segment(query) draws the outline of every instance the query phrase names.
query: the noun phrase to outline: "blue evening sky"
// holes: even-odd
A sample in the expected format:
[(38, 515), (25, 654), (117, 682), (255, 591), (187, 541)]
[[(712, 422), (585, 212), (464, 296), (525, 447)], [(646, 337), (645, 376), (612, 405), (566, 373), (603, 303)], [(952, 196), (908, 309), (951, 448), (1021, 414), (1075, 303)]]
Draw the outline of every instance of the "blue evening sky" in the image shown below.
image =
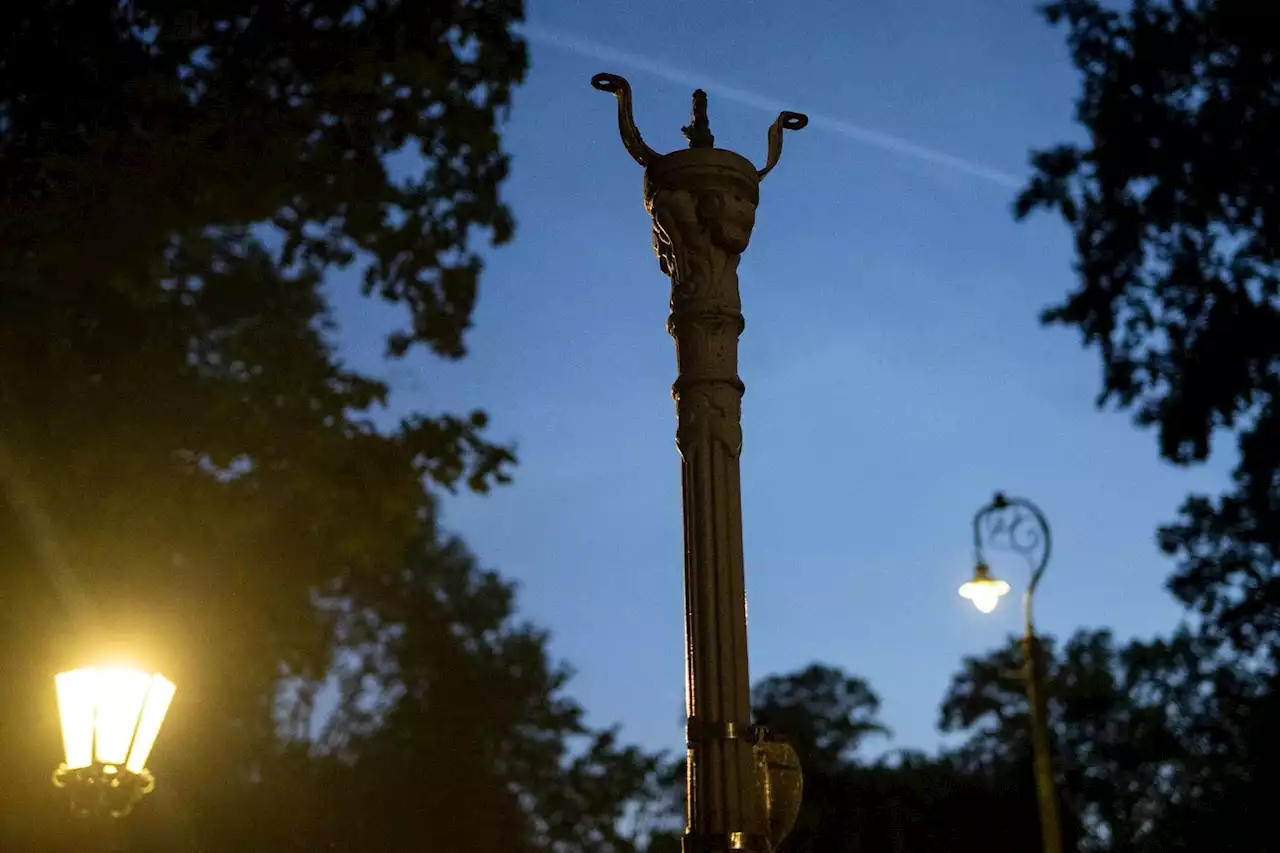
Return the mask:
[[(622, 723), (626, 736), (647, 746), (681, 748), (683, 735), (680, 467), (674, 444), (673, 346), (664, 329), (670, 287), (653, 256), (638, 167), (618, 140), (614, 98), (589, 87), (591, 74), (609, 70), (631, 79), (639, 128), (660, 152), (682, 146), (692, 87), (707, 88), (716, 142), (762, 163), (768, 126), (781, 108), (809, 113), (810, 128), (787, 136), (782, 164), (765, 180), (755, 233), (742, 263), (744, 417), (743, 496), (752, 679), (823, 660), (869, 679), (899, 747), (935, 747), (937, 706), (962, 657), (995, 647), (1020, 624), (1014, 595), (985, 617), (955, 595), (971, 568), (968, 521), (997, 488), (1035, 499), (1053, 521), (1058, 549), (1038, 598), (1039, 626), (1059, 636), (1082, 626), (1112, 626), (1122, 638), (1168, 630), (1180, 616), (1162, 584), (1172, 565), (1155, 549), (1153, 533), (1190, 490), (1219, 488), (1226, 466), (1182, 471), (1158, 462), (1153, 435), (1137, 432), (1126, 416), (1093, 409), (1101, 367), (1070, 330), (1041, 328), (1036, 314), (1073, 286), (1069, 232), (1048, 214), (1017, 225), (1008, 212), (1031, 148), (1078, 137), (1071, 111), (1078, 81), (1061, 40), (1025, 0), (864, 0), (579, 2), (531, 0), (528, 11), (532, 66), (505, 132), (514, 170), (505, 191), (519, 221), (514, 243), (489, 253), (467, 359), (450, 365), (420, 353), (392, 366), (380, 360), (389, 310), (338, 288), (344, 352), (352, 364), (392, 379), (393, 414), (484, 407), (492, 414), (492, 437), (519, 441), (516, 483), (488, 496), (447, 497), (443, 522), (464, 536), (483, 564), (521, 582), (520, 613), (553, 631), (552, 651), (578, 670), (570, 688), (596, 724)], [(1025, 566), (1008, 560), (995, 566), (1020, 590)]]

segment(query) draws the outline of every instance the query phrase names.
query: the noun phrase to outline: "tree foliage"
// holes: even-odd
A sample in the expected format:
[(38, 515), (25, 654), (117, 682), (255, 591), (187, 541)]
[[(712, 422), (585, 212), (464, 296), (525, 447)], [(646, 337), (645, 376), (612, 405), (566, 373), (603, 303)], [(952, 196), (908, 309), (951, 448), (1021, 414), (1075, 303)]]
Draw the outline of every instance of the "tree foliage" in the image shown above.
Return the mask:
[(901, 851), (925, 850), (940, 853), (964, 853), (982, 851), (1008, 853), (1038, 849), (1039, 839), (1034, 797), (1016, 779), (973, 773), (944, 758), (907, 753), (893, 760), (849, 768), (836, 776), (815, 778), (806, 793), (815, 801), (805, 809), (821, 809), (819, 820), (809, 820), (798, 829), (792, 851)]
[[(804, 793), (798, 822), (781, 849), (790, 853), (849, 853), (926, 850), (942, 853), (1024, 851), (1039, 844), (1034, 795), (1006, 779), (970, 769), (951, 759), (906, 753), (871, 759), (862, 752), (869, 739), (890, 735), (879, 715), (880, 698), (864, 680), (829, 665), (815, 663), (794, 672), (767, 677), (756, 684), (752, 692), (755, 720), (796, 747), (804, 774)], [(673, 814), (681, 807), (685, 777), (682, 763), (665, 774), (668, 806)], [(679, 849), (678, 831), (658, 835), (648, 853), (672, 853)]]
[[(492, 572), (480, 571), (458, 539), (418, 543), (401, 571), (385, 573), (376, 586), (364, 586), (346, 599), (334, 650), (342, 683), (338, 707), (349, 712), (366, 709), (367, 725), (351, 725), (357, 720), (330, 720), (329, 747), (351, 757), (354, 778), (365, 786), (358, 815), (337, 811), (325, 841), (340, 833), (348, 850), (392, 849), (410, 821), (434, 837), (433, 847), (462, 851), (488, 849), (582, 851), (633, 851), (635, 840), (626, 834), (626, 806), (649, 793), (661, 768), (660, 757), (620, 744), (616, 730), (593, 731), (584, 723), (582, 707), (563, 693), (572, 671), (549, 661), (546, 631), (514, 617), (515, 587)], [(401, 780), (387, 790), (385, 780)]]
[[(1057, 782), (1064, 801), (1068, 835), (1077, 839), (1066, 848), (1111, 853), (1152, 853), (1164, 850), (1264, 850), (1259, 794), (1273, 772), (1275, 739), (1263, 717), (1274, 704), (1274, 686), (1267, 676), (1223, 655), (1213, 641), (1183, 628), (1167, 639), (1117, 644), (1109, 631), (1079, 631), (1058, 652), (1051, 641), (1042, 642)], [(1021, 654), (1017, 640), (983, 657), (966, 659), (942, 706), (940, 726), (948, 732), (966, 731), (970, 737), (951, 754), (960, 767), (991, 774), (1013, 774), (1029, 782), (1032, 776), (1025, 686), (1013, 675), (1013, 666)]]
[(481, 270), (476, 238), (507, 242), (514, 222), (499, 193), (508, 169), (499, 127), (528, 61), (512, 27), (523, 15), (521, 0), (230, 0), (185, 2), (60, 0), (6, 7), (0, 33), (0, 591), (1, 752), (10, 782), (0, 787), (0, 848), (27, 851), (86, 849), (48, 777), (59, 751), (51, 672), (122, 652), (173, 677), (180, 689), (153, 761), (162, 786), (128, 824), (137, 851), (400, 849), (406, 832), (443, 849), (626, 849), (615, 820), (656, 759), (589, 728), (563, 688), (569, 673), (548, 663), (544, 634), (513, 619), (513, 591), (433, 526), (439, 489), (485, 489), (507, 480), (513, 450), (487, 438), (485, 413), (411, 413), (390, 426), (373, 422), (390, 393), (382, 380), (349, 369), (338, 356), (331, 273), (349, 268), (366, 296), (399, 305), (403, 324), (385, 343), (392, 358), (417, 345), (445, 358), (462, 357)]
[[(124, 824), (133, 853), (254, 850), (289, 853), (320, 849), (350, 853), (399, 849), (408, 841), (451, 852), (496, 848), (520, 851), (636, 851), (636, 841), (627, 833), (630, 803), (644, 799), (655, 786), (661, 758), (620, 743), (615, 731), (596, 731), (585, 725), (582, 708), (564, 693), (570, 670), (550, 662), (545, 632), (515, 617), (515, 586), (480, 568), (458, 540), (427, 530), (406, 552), (400, 568), (381, 576), (383, 587), (325, 603), (330, 628), (325, 637), (335, 663), (322, 681), (291, 680), (277, 710), (277, 736), (270, 748), (238, 749), (220, 733), (206, 749), (195, 739), (166, 730), (154, 764), (161, 786)], [(171, 720), (201, 739), (216, 734), (208, 719), (192, 722), (189, 713)], [(220, 774), (249, 759), (253, 772)], [(75, 828), (64, 816), (52, 829)], [(49, 850), (78, 849), (65, 841)]]
[(815, 663), (794, 673), (769, 677), (757, 683), (752, 692), (752, 705), (757, 722), (784, 736), (796, 750), (804, 768), (813, 772), (836, 768), (853, 760), (865, 740), (873, 736), (888, 736), (891, 732), (878, 718), (880, 700), (865, 681), (831, 666)]
[[(1078, 633), (1053, 663), (1054, 717), (1065, 781), (1082, 806), (1086, 844), (1100, 850), (1271, 850), (1259, 792), (1272, 784), (1276, 740), (1262, 719), (1276, 711), (1275, 644), (1280, 635), (1280, 176), (1274, 153), (1280, 133), (1280, 9), (1247, 0), (1140, 0), (1118, 5), (1089, 0), (1057, 0), (1042, 8), (1049, 23), (1064, 26), (1071, 59), (1082, 78), (1076, 113), (1088, 141), (1033, 152), (1033, 178), (1015, 205), (1019, 218), (1039, 208), (1058, 212), (1073, 233), (1079, 286), (1042, 318), (1079, 329), (1086, 346), (1098, 348), (1104, 368), (1100, 404), (1111, 401), (1132, 412), (1139, 425), (1157, 430), (1161, 457), (1181, 465), (1209, 459), (1219, 435), (1234, 435), (1237, 457), (1230, 487), (1219, 496), (1192, 495), (1158, 536), (1160, 548), (1178, 561), (1168, 587), (1198, 618), (1166, 640), (1117, 646), (1106, 633)], [(964, 750), (980, 756), (1020, 749), (1006, 721), (1023, 713), (1020, 694), (1001, 679), (1008, 650), (968, 663), (948, 698), (943, 722), (975, 732)]]
[(1280, 330), (1280, 166), (1274, 156), (1280, 137), (1280, 9), (1250, 0), (1137, 0), (1123, 12), (1095, 0), (1059, 0), (1044, 7), (1049, 22), (1065, 25), (1072, 60), (1083, 77), (1076, 115), (1089, 137), (1088, 145), (1061, 145), (1033, 153), (1034, 178), (1016, 203), (1019, 217), (1039, 207), (1058, 211), (1074, 234), (1079, 287), (1043, 319), (1079, 328), (1086, 345), (1099, 348), (1105, 376), (1100, 402), (1111, 400), (1133, 411), (1139, 424), (1158, 428), (1161, 455), (1178, 464), (1208, 458), (1215, 432), (1226, 429), (1237, 436), (1239, 457), (1231, 489), (1218, 497), (1194, 496), (1183, 505), (1180, 519), (1160, 532), (1161, 547), (1180, 562), (1169, 586), (1180, 600), (1202, 612), (1223, 637), (1246, 649), (1264, 648), (1280, 627)]
[[(488, 228), (499, 243), (511, 235), (511, 216), (497, 195), (507, 167), (496, 126), (525, 68), (524, 46), (508, 30), (522, 13), (519, 2), (101, 3), (68, 1), (9, 9), (0, 40), (0, 467), (4, 596), (23, 616), (5, 625), (6, 656), (41, 673), (119, 636), (122, 624), (150, 626), (128, 642), (182, 677), (187, 696), (200, 696), (195, 673), (263, 684), (281, 667), (305, 672), (324, 662), (308, 594), (316, 584), (393, 563), (430, 511), (430, 485), (486, 487), (505, 478), (511, 451), (483, 438), (484, 415), (410, 415), (389, 433), (376, 430), (368, 414), (388, 397), (384, 383), (346, 369), (334, 353), (334, 318), (321, 277), (344, 264), (361, 267), (366, 291), (405, 305), (409, 329), (389, 342), (395, 352), (416, 341), (450, 357), (461, 355), (480, 263), (468, 242), (472, 228)], [(408, 149), (422, 156), (401, 175), (388, 170), (388, 156)]]

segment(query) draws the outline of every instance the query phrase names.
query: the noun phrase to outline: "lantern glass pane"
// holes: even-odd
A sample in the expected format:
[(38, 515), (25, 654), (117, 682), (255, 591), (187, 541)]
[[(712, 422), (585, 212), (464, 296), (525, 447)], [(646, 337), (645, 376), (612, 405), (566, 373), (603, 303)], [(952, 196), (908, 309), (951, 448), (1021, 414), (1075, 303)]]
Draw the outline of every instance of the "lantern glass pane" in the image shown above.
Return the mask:
[(55, 679), (66, 766), (70, 769), (86, 768), (92, 764), (95, 710), (99, 672), (91, 667), (57, 674)]
[(102, 669), (99, 673), (95, 727), (97, 760), (105, 764), (122, 765), (126, 762), (151, 681), (150, 676), (140, 671), (124, 669)]
[(175, 692), (174, 684), (159, 674), (152, 676), (144, 707), (139, 718), (135, 739), (126, 764), (126, 770), (135, 773), (140, 773), (145, 769), (147, 761), (158, 736), (162, 724)]

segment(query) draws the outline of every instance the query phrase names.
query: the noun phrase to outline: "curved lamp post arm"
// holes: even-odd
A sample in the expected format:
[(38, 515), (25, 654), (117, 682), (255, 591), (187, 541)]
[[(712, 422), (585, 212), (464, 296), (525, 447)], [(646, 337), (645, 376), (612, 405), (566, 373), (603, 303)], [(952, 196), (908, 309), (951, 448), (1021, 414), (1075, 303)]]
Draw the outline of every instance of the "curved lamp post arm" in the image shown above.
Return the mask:
[(984, 548), (989, 545), (1020, 554), (1027, 560), (1031, 570), (1031, 578), (1024, 594), (1025, 623), (1027, 637), (1034, 637), (1032, 610), (1033, 596), (1049, 563), (1052, 549), (1052, 532), (1046, 516), (1036, 504), (1025, 498), (1012, 498), (997, 492), (992, 501), (977, 511), (973, 520), (973, 530), (975, 557), (978, 563), (985, 564)]

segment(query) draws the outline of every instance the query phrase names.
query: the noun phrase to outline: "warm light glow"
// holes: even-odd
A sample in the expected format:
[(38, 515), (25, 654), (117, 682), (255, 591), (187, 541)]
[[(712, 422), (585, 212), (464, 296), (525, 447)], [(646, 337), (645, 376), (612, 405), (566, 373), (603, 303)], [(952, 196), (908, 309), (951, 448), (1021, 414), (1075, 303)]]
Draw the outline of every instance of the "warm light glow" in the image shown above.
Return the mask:
[(1006, 582), (988, 577), (979, 577), (963, 585), (959, 589), (960, 596), (971, 601), (978, 610), (983, 613), (989, 613), (993, 612), (1002, 596), (1009, 592), (1010, 587)]
[(175, 686), (162, 676), (124, 668), (86, 668), (56, 675), (56, 682), (67, 769), (85, 768), (96, 762), (125, 769), (134, 773), (142, 773), (175, 692)]
[(94, 700), (97, 683), (97, 671), (91, 668), (58, 674), (55, 679), (62, 730), (66, 764), (69, 769), (79, 769), (91, 766), (93, 759)]
[(134, 773), (141, 773), (145, 767), (176, 689), (175, 685), (159, 674), (152, 677), (150, 690), (146, 704), (139, 719), (135, 739), (125, 768)]

